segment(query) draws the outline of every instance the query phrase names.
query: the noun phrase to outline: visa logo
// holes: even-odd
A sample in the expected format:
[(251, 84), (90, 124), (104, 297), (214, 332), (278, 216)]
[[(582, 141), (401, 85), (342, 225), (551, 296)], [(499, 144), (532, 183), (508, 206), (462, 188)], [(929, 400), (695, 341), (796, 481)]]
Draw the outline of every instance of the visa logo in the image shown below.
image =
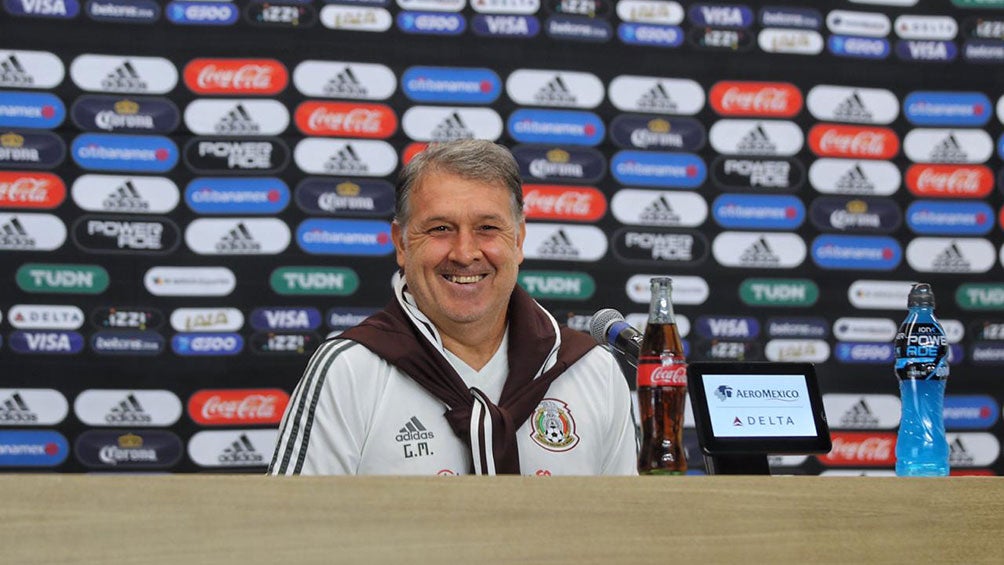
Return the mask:
[(7, 0), (4, 5), (12, 14), (21, 15), (37, 15), (41, 16), (65, 18), (67, 19), (76, 17), (79, 12), (79, 3), (75, 0)]
[(313, 308), (258, 308), (251, 313), (251, 326), (258, 330), (289, 330), (296, 329), (313, 330), (320, 326), (322, 320), (320, 312)]
[(752, 24), (753, 18), (752, 12), (748, 7), (732, 6), (719, 6), (699, 5), (692, 8), (690, 14), (691, 19), (697, 26), (740, 27), (748, 27)]
[(540, 31), (540, 23), (536, 18), (529, 16), (504, 16), (479, 14), (472, 19), (472, 27), (475, 34), (485, 36), (522, 37), (528, 38), (537, 36)]
[(20, 353), (74, 354), (78, 353), (82, 350), (84, 342), (80, 333), (67, 331), (57, 332), (15, 331), (11, 334), (9, 339), (11, 348)]
[(750, 339), (756, 337), (760, 331), (759, 323), (754, 318), (734, 317), (714, 317), (702, 316), (697, 321), (697, 330), (700, 335), (707, 339), (724, 338)]
[(905, 40), (897, 43), (896, 48), (896, 53), (901, 59), (919, 61), (938, 61), (942, 62), (953, 61), (959, 52), (954, 42), (942, 41), (925, 41)]

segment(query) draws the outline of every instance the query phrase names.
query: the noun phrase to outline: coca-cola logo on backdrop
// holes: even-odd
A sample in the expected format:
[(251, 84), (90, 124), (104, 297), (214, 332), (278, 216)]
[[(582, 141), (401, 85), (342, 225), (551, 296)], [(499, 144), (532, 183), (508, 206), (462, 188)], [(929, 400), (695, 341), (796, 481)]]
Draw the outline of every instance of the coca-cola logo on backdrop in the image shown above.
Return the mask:
[(201, 58), (192, 60), (186, 65), (183, 75), (186, 86), (193, 92), (199, 94), (213, 94), (272, 95), (280, 93), (286, 88), (289, 79), (287, 69), (281, 62), (271, 59), (217, 59)]
[(202, 425), (241, 425), (274, 424), (279, 422), (289, 400), (288, 394), (280, 389), (209, 389), (196, 392), (189, 400), (187, 405), (189, 417), (195, 422)]

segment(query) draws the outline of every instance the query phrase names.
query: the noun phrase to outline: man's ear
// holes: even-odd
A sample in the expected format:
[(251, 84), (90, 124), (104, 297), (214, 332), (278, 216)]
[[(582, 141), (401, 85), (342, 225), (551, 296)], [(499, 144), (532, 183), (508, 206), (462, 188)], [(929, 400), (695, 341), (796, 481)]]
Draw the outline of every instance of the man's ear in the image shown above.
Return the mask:
[(517, 234), (516, 246), (517, 250), (518, 264), (522, 263), (524, 259), (524, 256), (522, 247), (525, 240), (526, 234), (526, 223), (525, 219), (520, 222)]
[(397, 264), (403, 269), (405, 264), (405, 260), (404, 249), (405, 245), (404, 238), (404, 228), (395, 219), (391, 225), (391, 236), (395, 248)]

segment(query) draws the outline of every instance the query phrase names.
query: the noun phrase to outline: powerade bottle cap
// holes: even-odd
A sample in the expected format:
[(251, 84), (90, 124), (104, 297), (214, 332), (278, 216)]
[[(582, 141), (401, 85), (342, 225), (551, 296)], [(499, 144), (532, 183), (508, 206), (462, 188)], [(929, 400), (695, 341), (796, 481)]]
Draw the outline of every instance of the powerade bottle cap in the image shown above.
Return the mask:
[(935, 307), (935, 299), (933, 291), (930, 284), (926, 283), (917, 283), (912, 287), (908, 297), (908, 307)]

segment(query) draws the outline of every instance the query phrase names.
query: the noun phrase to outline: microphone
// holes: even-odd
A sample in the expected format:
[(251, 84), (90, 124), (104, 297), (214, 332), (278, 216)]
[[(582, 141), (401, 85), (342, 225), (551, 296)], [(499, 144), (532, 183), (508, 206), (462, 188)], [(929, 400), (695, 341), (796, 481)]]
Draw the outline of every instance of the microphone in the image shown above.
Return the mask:
[(590, 333), (596, 342), (602, 345), (609, 345), (616, 351), (622, 354), (629, 365), (633, 367), (637, 367), (642, 335), (639, 331), (627, 323), (622, 314), (614, 309), (607, 308), (597, 311), (592, 317)]

